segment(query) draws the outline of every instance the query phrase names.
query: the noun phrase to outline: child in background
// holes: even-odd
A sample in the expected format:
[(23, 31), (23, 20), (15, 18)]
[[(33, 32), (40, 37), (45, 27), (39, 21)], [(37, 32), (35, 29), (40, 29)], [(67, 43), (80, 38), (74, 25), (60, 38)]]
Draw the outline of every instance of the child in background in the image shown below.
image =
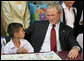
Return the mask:
[(4, 53), (7, 54), (20, 53), (24, 53), (22, 54), (30, 52), (34, 52), (33, 48), (29, 42), (27, 40), (23, 39), (25, 35), (25, 34), (22, 24), (18, 23), (13, 23), (9, 24), (7, 31), (10, 36), (11, 36), (11, 40), (7, 43), (4, 49)]
[(6, 45), (6, 41), (4, 37), (1, 37), (1, 54), (3, 54), (4, 50), (4, 46)]

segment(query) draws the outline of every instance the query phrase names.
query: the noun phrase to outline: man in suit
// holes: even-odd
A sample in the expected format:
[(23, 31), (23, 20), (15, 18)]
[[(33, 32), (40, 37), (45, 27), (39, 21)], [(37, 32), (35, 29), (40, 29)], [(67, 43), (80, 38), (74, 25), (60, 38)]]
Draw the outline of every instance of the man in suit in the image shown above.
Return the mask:
[[(61, 12), (61, 7), (59, 3), (60, 2), (54, 2), (56, 3), (52, 2), (54, 3), (49, 3), (47, 7), (47, 12), (46, 10), (47, 14), (49, 20), (43, 21), (34, 22), (34, 24), (24, 31), (26, 32), (25, 38), (31, 43), (34, 48), (34, 51), (37, 52), (45, 52), (52, 51), (51, 43), (52, 35), (51, 37), (52, 33), (52, 29), (55, 29), (53, 31), (55, 32), (52, 34), (55, 34), (53, 37), (55, 36), (56, 37), (52, 39), (56, 41), (56, 46), (54, 42), (53, 41), (52, 45), (53, 43), (55, 48), (52, 50), (56, 49), (56, 51), (69, 51), (68, 57), (71, 58), (76, 58), (78, 56), (79, 52), (80, 50), (81, 52), (81, 48), (77, 41), (76, 42), (73, 36), (73, 29), (70, 27), (60, 22)], [(53, 26), (54, 24), (54, 28)]]

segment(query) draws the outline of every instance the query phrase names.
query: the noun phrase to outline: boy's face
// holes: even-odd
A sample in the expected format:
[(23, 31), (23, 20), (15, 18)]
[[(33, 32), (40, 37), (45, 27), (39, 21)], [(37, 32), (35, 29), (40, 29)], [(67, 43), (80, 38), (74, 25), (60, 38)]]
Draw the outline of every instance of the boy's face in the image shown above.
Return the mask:
[(17, 36), (19, 39), (23, 39), (25, 37), (25, 33), (23, 27), (20, 27), (19, 30), (19, 32), (17, 32)]

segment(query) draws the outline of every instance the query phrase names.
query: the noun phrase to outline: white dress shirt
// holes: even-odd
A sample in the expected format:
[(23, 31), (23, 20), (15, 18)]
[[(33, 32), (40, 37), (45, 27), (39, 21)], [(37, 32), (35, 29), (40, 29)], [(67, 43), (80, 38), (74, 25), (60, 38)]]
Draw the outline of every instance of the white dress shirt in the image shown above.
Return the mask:
[[(40, 52), (46, 52), (51, 51), (51, 47), (49, 46), (51, 46), (50, 41), (50, 37), (52, 26), (51, 22), (48, 27), (44, 41), (44, 42), (41, 48)], [(59, 30), (60, 22), (57, 24), (56, 25), (54, 28), (56, 32), (56, 37), (57, 47), (57, 51), (61, 51), (61, 48), (59, 38)]]
[[(17, 49), (18, 50), (17, 46), (16, 48), (11, 38), (10, 42), (7, 43), (4, 49), (4, 53), (7, 54), (16, 53)], [(24, 39), (20, 39), (20, 48), (23, 47), (29, 52), (34, 52), (34, 50), (30, 43), (26, 40)]]
[[(74, 9), (77, 16), (77, 9), (72, 7), (70, 7), (70, 12), (68, 9), (64, 3), (63, 2), (62, 6), (64, 10), (65, 14), (65, 18), (66, 22), (67, 25), (73, 28), (74, 26), (75, 16), (73, 10)], [(63, 23), (63, 15), (61, 19), (62, 21)]]

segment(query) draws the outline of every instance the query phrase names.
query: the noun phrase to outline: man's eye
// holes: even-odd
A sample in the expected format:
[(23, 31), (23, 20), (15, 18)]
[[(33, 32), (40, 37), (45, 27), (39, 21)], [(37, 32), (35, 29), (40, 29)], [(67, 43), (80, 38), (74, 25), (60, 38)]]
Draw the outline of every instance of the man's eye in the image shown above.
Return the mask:
[(53, 14), (50, 16), (54, 16), (54, 14)]

